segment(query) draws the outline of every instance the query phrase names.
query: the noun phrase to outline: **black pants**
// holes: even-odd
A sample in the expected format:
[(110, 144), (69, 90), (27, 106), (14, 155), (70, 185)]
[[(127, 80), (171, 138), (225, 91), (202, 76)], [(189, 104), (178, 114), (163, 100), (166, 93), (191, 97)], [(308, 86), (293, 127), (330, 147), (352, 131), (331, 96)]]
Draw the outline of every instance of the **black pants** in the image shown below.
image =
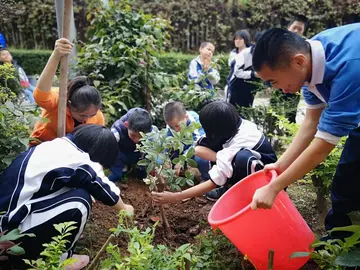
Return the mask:
[[(325, 222), (326, 231), (336, 227), (341, 227), (351, 225), (351, 220), (347, 214), (354, 211), (360, 211), (360, 170), (359, 172), (360, 164), (360, 128), (357, 128), (350, 133), (348, 138), (346, 141), (341, 157), (336, 169), (331, 188), (331, 195), (332, 207), (327, 216)], [(349, 236), (345, 233), (334, 233), (333, 236), (341, 238)]]
[[(244, 148), (239, 150), (233, 159), (232, 163), (233, 171), (233, 176), (227, 181), (226, 185), (231, 186), (244, 178), (252, 173), (262, 169), (264, 165), (276, 162), (277, 158), (275, 153), (271, 145), (266, 137), (262, 136), (258, 143), (251, 150)], [(206, 138), (202, 138), (198, 144), (206, 147), (211, 149), (216, 152), (218, 152), (211, 148)], [(255, 151), (260, 154), (260, 159), (256, 154), (252, 151)]]

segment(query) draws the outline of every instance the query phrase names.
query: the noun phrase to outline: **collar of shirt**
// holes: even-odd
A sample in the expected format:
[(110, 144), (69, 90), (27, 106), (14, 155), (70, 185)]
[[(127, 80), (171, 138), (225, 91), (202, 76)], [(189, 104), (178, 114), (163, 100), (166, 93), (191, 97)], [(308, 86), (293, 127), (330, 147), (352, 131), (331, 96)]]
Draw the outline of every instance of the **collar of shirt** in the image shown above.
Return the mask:
[(325, 52), (323, 47), (320, 41), (314, 40), (307, 40), (311, 48), (312, 62), (312, 75), (310, 83), (306, 81), (305, 85), (312, 89), (318, 84), (319, 84), (323, 82), (324, 73), (325, 69)]
[(201, 66), (202, 64), (202, 62), (200, 56), (201, 55), (197, 56), (196, 60)]

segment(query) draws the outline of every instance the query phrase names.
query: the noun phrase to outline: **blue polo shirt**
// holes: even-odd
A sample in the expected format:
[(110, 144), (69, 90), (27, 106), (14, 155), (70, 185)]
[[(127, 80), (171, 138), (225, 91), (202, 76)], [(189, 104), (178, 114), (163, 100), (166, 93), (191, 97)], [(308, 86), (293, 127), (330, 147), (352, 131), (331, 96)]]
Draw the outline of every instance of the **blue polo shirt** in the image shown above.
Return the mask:
[(348, 135), (351, 131), (359, 126), (360, 120), (360, 23), (355, 23), (327, 30), (320, 33), (308, 41), (311, 47), (312, 61), (312, 75), (311, 82), (306, 83), (303, 89), (303, 95), (308, 109), (321, 108), (325, 108), (321, 115), (317, 133), (315, 137), (321, 138), (330, 143), (337, 144), (341, 137)]

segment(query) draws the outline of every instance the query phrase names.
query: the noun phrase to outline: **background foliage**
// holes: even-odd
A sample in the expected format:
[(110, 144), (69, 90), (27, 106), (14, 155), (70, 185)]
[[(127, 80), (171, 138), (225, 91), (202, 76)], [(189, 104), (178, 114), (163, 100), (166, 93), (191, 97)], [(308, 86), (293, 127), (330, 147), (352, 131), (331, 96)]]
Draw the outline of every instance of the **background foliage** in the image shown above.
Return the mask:
[(6, 65), (0, 65), (0, 173), (5, 169), (18, 154), (27, 148), (29, 140), (29, 128), (34, 123), (35, 119), (33, 112), (26, 109), (19, 104), (22, 92), (20, 84), (17, 78), (17, 73), (12, 65), (4, 64)]
[[(196, 1), (182, 0), (134, 0), (136, 7), (143, 9), (145, 13), (149, 13), (169, 19), (173, 28), (171, 32), (171, 49), (185, 52), (198, 50), (199, 43), (204, 40), (212, 40), (216, 45), (218, 51), (228, 52), (232, 46), (232, 36), (237, 29), (249, 28), (252, 34), (257, 30), (263, 30), (275, 26), (285, 27), (294, 14), (301, 14), (307, 16), (310, 22), (307, 36), (310, 37), (315, 33), (334, 26), (360, 21), (360, 6), (357, 0), (300, 0), (296, 1), (276, 0), (265, 0), (261, 1), (251, 0), (200, 0)], [(18, 48), (36, 48), (51, 49), (57, 36), (54, 0), (0, 0), (0, 32), (4, 33), (10, 46), (14, 46)], [(75, 23), (77, 28), (78, 40), (86, 41), (88, 24), (85, 14), (89, 11), (87, 0), (74, 0)]]

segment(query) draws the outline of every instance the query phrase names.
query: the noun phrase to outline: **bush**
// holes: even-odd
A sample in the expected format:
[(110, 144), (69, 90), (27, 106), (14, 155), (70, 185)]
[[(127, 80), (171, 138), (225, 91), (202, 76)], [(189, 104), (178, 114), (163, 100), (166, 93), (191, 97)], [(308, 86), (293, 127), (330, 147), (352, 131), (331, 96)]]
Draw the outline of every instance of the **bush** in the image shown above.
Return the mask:
[(167, 39), (167, 30), (170, 22), (133, 10), (129, 1), (110, 1), (108, 8), (103, 6), (101, 2), (95, 0), (91, 2), (91, 6), (94, 11), (87, 16), (92, 19), (88, 35), (93, 38), (79, 51), (79, 69), (86, 74), (94, 78), (97, 88), (101, 91), (105, 106), (105, 110), (114, 120), (120, 116), (123, 110), (127, 110), (134, 106), (145, 107), (149, 110), (156, 93), (161, 93), (170, 83), (173, 77), (159, 70), (159, 64), (156, 56), (161, 52)]
[(47, 62), (52, 52), (53, 51), (47, 50), (26, 50), (10, 49), (10, 51), (13, 57), (25, 71), (28, 75), (32, 75), (41, 74), (41, 73)]
[(20, 83), (18, 81), (16, 72), (12, 65), (8, 65), (0, 65), (0, 173), (6, 168), (19, 153), (27, 149), (29, 138), (29, 126), (34, 123), (35, 120), (33, 112), (26, 110), (18, 104), (18, 98), (17, 96), (21, 91)]

